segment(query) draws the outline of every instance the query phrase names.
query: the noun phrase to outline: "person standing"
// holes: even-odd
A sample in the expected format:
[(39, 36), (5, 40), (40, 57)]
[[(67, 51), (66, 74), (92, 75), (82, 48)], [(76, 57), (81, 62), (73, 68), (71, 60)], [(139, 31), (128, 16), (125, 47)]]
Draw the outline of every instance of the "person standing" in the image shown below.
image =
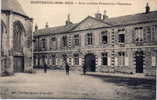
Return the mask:
[(87, 69), (87, 68), (85, 64), (83, 64), (83, 73), (85, 76)]
[(44, 65), (44, 73), (47, 73), (47, 66), (45, 62)]
[(69, 75), (69, 68), (70, 68), (67, 62), (65, 64), (66, 75)]

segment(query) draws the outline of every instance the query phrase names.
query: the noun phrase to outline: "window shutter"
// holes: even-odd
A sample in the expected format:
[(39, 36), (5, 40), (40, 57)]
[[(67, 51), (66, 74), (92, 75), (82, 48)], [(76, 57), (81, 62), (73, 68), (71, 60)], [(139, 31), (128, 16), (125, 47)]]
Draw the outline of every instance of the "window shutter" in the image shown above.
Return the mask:
[(58, 65), (58, 58), (56, 56), (56, 65)]
[(125, 66), (128, 66), (129, 65), (129, 61), (128, 57), (125, 57)]
[(102, 58), (100, 57), (98, 57), (98, 64), (99, 66), (102, 65)]
[(87, 44), (87, 34), (85, 34), (85, 47)]
[(154, 56), (152, 56), (152, 66), (156, 66), (156, 57)]
[(82, 59), (83, 58), (79, 57), (79, 64), (81, 67), (82, 63)]
[(112, 65), (111, 64), (111, 59), (112, 58), (108, 57), (108, 66)]
[(135, 38), (136, 32), (135, 34), (135, 29), (133, 29), (132, 34), (132, 42), (135, 43), (135, 41), (136, 39), (135, 40), (136, 36)]
[(71, 65), (74, 65), (74, 58), (72, 56), (71, 61)]

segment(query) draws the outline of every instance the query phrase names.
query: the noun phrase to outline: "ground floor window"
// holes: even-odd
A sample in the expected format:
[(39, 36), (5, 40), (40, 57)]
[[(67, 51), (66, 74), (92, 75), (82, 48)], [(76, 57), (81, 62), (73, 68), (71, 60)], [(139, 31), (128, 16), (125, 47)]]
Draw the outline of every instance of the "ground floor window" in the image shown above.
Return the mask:
[(120, 66), (124, 66), (125, 64), (125, 52), (118, 52), (118, 65)]
[(79, 54), (74, 54), (74, 65), (79, 65)]
[(69, 65), (72, 65), (72, 58), (69, 58), (68, 61)]
[(51, 61), (52, 63), (51, 62), (52, 65), (56, 65), (56, 56), (54, 55), (51, 56)]
[(102, 53), (102, 65), (108, 65), (108, 54), (106, 53)]

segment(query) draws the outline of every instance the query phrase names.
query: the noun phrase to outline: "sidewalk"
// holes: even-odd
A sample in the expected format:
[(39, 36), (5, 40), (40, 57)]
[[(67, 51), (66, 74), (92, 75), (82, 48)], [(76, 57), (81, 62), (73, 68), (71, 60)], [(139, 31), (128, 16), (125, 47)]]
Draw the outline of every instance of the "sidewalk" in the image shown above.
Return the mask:
[(139, 79), (152, 80), (156, 80), (156, 76), (145, 76), (144, 74), (138, 73), (134, 74), (130, 74), (116, 73), (109, 73), (95, 72), (87, 72), (87, 75), (95, 76), (108, 77), (116, 77), (121, 78), (119, 77), (124, 78), (132, 78)]

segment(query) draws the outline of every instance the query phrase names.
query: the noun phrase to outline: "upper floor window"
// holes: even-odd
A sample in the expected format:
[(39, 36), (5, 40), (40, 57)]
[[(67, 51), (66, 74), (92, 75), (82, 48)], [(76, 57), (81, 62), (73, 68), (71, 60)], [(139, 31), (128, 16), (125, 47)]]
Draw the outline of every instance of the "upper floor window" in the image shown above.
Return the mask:
[(87, 44), (88, 45), (92, 45), (93, 43), (93, 34), (92, 33), (88, 33), (86, 39), (87, 37), (87, 42), (86, 40)]
[(46, 41), (47, 43), (46, 39), (42, 39), (42, 48), (46, 49)]
[[(156, 35), (157, 31), (157, 25), (152, 25), (150, 30), (149, 28), (148, 30), (148, 34), (151, 34), (146, 36), (148, 37), (151, 37), (151, 40), (152, 42), (157, 41), (157, 33)], [(150, 41), (149, 40), (149, 42), (150, 42)]]
[(74, 35), (74, 44), (75, 46), (79, 46), (80, 42), (79, 44), (80, 41), (78, 33), (77, 35)]
[(138, 42), (142, 42), (144, 37), (143, 36), (143, 28), (141, 27), (136, 27), (135, 30), (135, 41)]
[(50, 49), (55, 49), (57, 47), (56, 42), (56, 38), (54, 37), (52, 37), (50, 41)]
[(102, 65), (108, 65), (108, 54), (106, 53), (102, 53)]
[(125, 43), (125, 30), (123, 28), (122, 30), (118, 30), (118, 37), (119, 43)]
[(107, 33), (107, 31), (103, 31), (102, 33), (101, 31), (101, 36), (102, 44), (107, 44), (108, 40)]
[(67, 47), (68, 42), (67, 37), (68, 36), (63, 36), (62, 39), (63, 43), (63, 47)]

